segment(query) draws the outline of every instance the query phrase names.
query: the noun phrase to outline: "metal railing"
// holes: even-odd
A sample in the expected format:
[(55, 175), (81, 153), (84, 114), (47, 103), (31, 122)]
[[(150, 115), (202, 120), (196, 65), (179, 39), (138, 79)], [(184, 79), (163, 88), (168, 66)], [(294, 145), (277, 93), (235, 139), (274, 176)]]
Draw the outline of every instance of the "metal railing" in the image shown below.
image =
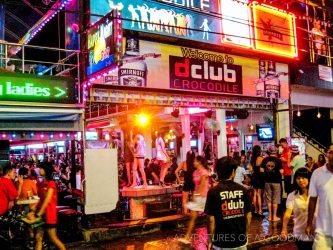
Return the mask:
[[(12, 43), (0, 40), (0, 45), (2, 48), (0, 51), (0, 61), (3, 68), (9, 71), (20, 71), (23, 73), (29, 72), (30, 73), (36, 73), (37, 66), (43, 66), (42, 69), (37, 72), (41, 75), (45, 74), (59, 76), (66, 74), (69, 72), (74, 73), (72, 77), (79, 78), (79, 57), (80, 51), (49, 47)], [(18, 49), (19, 52), (16, 54), (12, 53)], [(41, 57), (39, 53), (42, 53), (42, 59), (35, 59)], [(57, 58), (57, 60), (53, 60), (49, 58)], [(16, 67), (12, 67), (13, 64)]]
[(293, 130), (294, 134), (295, 134), (299, 137), (304, 138), (308, 144), (309, 144), (320, 152), (324, 154), (326, 153), (326, 147), (316, 140), (314, 139), (308, 134), (294, 125), (293, 126)]
[[(80, 95), (80, 51), (41, 46), (29, 45), (7, 42), (0, 39), (0, 71), (9, 72), (16, 72), (40, 75), (61, 76), (69, 76), (75, 79), (78, 86), (78, 94)], [(79, 95), (79, 101), (81, 99)]]

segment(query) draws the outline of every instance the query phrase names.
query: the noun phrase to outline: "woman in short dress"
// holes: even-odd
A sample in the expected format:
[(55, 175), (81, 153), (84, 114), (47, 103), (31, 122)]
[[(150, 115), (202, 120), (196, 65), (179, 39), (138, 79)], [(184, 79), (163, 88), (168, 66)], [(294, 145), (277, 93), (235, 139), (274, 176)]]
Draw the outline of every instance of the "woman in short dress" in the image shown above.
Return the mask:
[(261, 155), (261, 147), (257, 145), (253, 147), (253, 149), (252, 156), (250, 162), (250, 169), (252, 172), (252, 184), (254, 191), (253, 201), (254, 209), (255, 209), (254, 213), (260, 216), (263, 216), (262, 203), (262, 196), (264, 188), (264, 182), (263, 173), (264, 171), (261, 165), (263, 158)]

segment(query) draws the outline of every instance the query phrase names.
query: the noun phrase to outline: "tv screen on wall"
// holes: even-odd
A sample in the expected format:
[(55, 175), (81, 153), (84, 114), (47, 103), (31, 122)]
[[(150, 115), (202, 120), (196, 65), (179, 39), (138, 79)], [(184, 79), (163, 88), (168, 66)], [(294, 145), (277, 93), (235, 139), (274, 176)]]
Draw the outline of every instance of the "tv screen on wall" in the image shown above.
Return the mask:
[(274, 140), (274, 131), (273, 127), (272, 127), (268, 125), (257, 125), (257, 132), (258, 140), (261, 141), (270, 141)]

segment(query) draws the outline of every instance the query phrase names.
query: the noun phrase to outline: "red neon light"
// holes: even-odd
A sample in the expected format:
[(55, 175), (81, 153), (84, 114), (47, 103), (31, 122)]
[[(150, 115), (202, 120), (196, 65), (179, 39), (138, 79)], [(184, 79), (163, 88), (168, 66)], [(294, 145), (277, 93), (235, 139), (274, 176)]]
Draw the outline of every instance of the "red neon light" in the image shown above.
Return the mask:
[[(298, 57), (297, 41), (296, 43), (295, 15), (273, 7), (265, 5), (257, 5), (257, 3), (253, 3), (254, 38), (255, 44), (254, 49), (260, 51), (271, 53), (276, 53), (276, 54), (292, 58)], [(286, 21), (285, 25), (282, 24)]]

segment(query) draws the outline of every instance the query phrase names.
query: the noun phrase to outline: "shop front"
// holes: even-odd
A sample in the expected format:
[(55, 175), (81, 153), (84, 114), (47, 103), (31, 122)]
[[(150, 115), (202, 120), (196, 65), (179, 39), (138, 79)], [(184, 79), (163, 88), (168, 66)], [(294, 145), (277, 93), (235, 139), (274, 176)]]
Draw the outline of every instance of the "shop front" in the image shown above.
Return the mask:
[[(116, 152), (118, 161), (119, 187), (124, 188), (131, 177), (127, 173), (124, 155), (124, 150), (136, 133), (140, 133), (144, 139), (146, 147), (145, 157), (148, 163), (157, 156), (157, 138), (160, 133), (164, 143), (167, 154), (178, 163), (185, 160), (186, 154), (190, 150), (205, 157), (213, 167), (213, 161), (225, 155), (236, 156), (251, 150), (254, 145), (261, 145), (264, 151), (270, 145), (275, 143), (278, 132), (276, 124), (279, 120), (279, 116), (273, 111), (273, 107), (288, 100), (288, 65), (281, 63), (250, 58), (187, 47), (183, 47), (141, 40), (131, 37), (122, 40), (125, 52), (122, 65), (118, 69), (99, 77), (94, 77), (88, 82), (91, 87), (87, 88), (86, 117), (86, 133), (87, 145), (95, 141), (105, 142), (100, 147), (113, 147)], [(141, 218), (148, 215), (141, 213), (130, 218)], [(171, 184), (176, 182), (170, 176)]]
[[(66, 159), (75, 174), (75, 169), (82, 164), (82, 150), (81, 143), (83, 123), (82, 120), (83, 110), (82, 106), (78, 103), (76, 85), (72, 77), (48, 76), (41, 76), (12, 72), (2, 72), (0, 75), (0, 135), (1, 143), (5, 157), (3, 157), (4, 162), (9, 161), (16, 163), (32, 162), (36, 163), (44, 161), (48, 161), (53, 162), (57, 166)], [(74, 185), (77, 181), (73, 180)]]

